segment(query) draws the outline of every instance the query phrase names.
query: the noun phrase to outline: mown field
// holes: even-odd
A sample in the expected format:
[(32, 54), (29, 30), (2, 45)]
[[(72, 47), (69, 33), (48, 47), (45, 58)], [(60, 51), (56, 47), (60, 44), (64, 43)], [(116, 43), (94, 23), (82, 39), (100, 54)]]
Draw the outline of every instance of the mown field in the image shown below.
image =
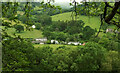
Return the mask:
[[(101, 21), (100, 17), (96, 16), (89, 16), (91, 17), (83, 15), (78, 15), (77, 18), (77, 20), (81, 20), (84, 21), (85, 25), (85, 26), (89, 26), (94, 29), (96, 28), (98, 30), (100, 26), (101, 22), (100, 19)], [(64, 21), (68, 21), (72, 20), (72, 15), (71, 17), (72, 13), (73, 12), (67, 12), (65, 13), (58, 14), (56, 15), (50, 17), (52, 17), (52, 21), (59, 21), (57, 20)], [(109, 25), (111, 26), (108, 26), (108, 28), (114, 29), (115, 28), (114, 24), (113, 26)], [(75, 18), (75, 17), (74, 16), (74, 18)]]
[[(100, 23), (100, 18), (99, 17), (95, 17), (94, 15), (94, 17), (90, 17), (82, 15), (79, 15), (77, 18), (77, 20), (83, 20), (85, 22), (85, 26), (89, 26), (94, 29), (97, 28), (95, 29), (99, 29)], [(64, 21), (68, 20), (66, 21), (72, 20), (72, 16), (71, 18), (72, 12), (67, 12), (65, 13), (59, 14), (52, 16), (50, 17), (52, 17), (52, 21), (58, 21), (59, 20)]]
[(35, 30), (29, 31), (22, 31), (21, 33), (17, 33), (15, 29), (13, 28), (9, 28), (7, 31), (8, 34), (13, 35), (15, 33), (17, 35), (19, 35), (24, 38), (42, 38), (43, 36), (41, 31), (39, 30), (33, 29)]

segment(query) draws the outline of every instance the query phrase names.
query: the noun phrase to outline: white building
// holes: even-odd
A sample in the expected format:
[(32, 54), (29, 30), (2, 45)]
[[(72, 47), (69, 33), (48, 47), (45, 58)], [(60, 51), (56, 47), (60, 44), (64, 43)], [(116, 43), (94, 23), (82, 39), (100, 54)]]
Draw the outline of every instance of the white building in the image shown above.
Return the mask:
[(106, 29), (106, 33), (109, 32), (113, 32), (113, 29)]
[(75, 45), (81, 45), (81, 43), (77, 42), (68, 42), (68, 45), (74, 44)]
[(40, 44), (45, 44), (46, 41), (47, 43), (47, 38), (39, 38), (35, 39), (36, 40), (31, 42), (33, 43)]
[(47, 41), (47, 38), (36, 38), (38, 39), (34, 39), (37, 41)]
[(52, 45), (53, 43), (58, 44), (60, 43), (56, 40), (51, 40)]
[(32, 25), (32, 28), (36, 28), (36, 26), (34, 25)]

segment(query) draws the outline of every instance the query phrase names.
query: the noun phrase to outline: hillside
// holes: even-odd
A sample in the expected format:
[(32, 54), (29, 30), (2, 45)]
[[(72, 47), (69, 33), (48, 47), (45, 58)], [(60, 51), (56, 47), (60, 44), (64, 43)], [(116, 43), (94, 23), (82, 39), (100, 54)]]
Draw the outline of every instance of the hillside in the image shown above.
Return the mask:
[[(95, 17), (94, 15), (94, 17), (90, 17), (90, 18), (87, 16), (81, 15), (77, 17), (77, 20), (83, 20), (85, 22), (85, 26), (90, 26), (91, 28), (95, 28), (99, 29), (100, 23), (100, 18), (99, 17)], [(52, 21), (56, 21), (61, 20), (61, 21), (72, 20), (72, 16), (71, 18), (72, 12), (67, 12), (65, 13), (59, 14), (52, 16), (50, 17), (52, 17)]]
[[(39, 38), (43, 37), (42, 32), (42, 31), (34, 29), (33, 31), (26, 31), (26, 28), (24, 32), (18, 33), (16, 32), (14, 28), (10, 28), (7, 30), (8, 34), (13, 35), (15, 32), (17, 35), (21, 35), (21, 37), (26, 38)], [(89, 26), (94, 29), (96, 28), (98, 31), (101, 21), (100, 23), (100, 18), (99, 17), (95, 17), (94, 15), (94, 17), (90, 17), (83, 15), (79, 15), (78, 17), (77, 15), (77, 20), (83, 20), (85, 22), (85, 26)], [(65, 13), (58, 14), (56, 15), (50, 17), (52, 17), (52, 21), (58, 21), (59, 20), (64, 21), (69, 20), (67, 21), (72, 20), (72, 12), (67, 12)], [(22, 26), (26, 25), (24, 24), (20, 21), (19, 20), (20, 24), (18, 25), (24, 25)], [(16, 24), (16, 22), (12, 21), (12, 25)], [(102, 33), (101, 32), (99, 36), (102, 36), (104, 34)], [(114, 26), (110, 26), (109, 28), (113, 28), (114, 30)], [(10, 21), (6, 19), (6, 21), (10, 22)], [(21, 13), (20, 11), (19, 13)]]
[(17, 35), (19, 35), (24, 38), (42, 38), (43, 36), (41, 31), (39, 30), (34, 29), (33, 31), (26, 31), (19, 33), (16, 32), (14, 28), (9, 28), (7, 31), (8, 34), (13, 35), (15, 33)]
[[(6, 30), (8, 34), (10, 34), (12, 37), (14, 33), (17, 35), (19, 35), (24, 38), (42, 38), (43, 37), (42, 32), (42, 31), (34, 29), (31, 31), (26, 31), (25, 27), (24, 28), (24, 32), (22, 31), (21, 33), (17, 33), (15, 29), (16, 28), (9, 28)], [(6, 17), (5, 19), (4, 17), (5, 21), (10, 22), (13, 24), (10, 26), (17, 24), (16, 22), (12, 21), (13, 22), (9, 21)], [(21, 22), (17, 25), (21, 25), (24, 26), (26, 25), (24, 24), (20, 21), (18, 22)], [(4, 27), (1, 28), (4, 29)]]

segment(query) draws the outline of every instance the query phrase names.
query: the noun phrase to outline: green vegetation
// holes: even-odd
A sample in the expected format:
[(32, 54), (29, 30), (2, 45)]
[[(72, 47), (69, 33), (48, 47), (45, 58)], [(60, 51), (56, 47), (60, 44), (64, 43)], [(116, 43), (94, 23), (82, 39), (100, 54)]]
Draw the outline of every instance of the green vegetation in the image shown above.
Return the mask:
[[(18, 39), (13, 41), (12, 37), (11, 39), (5, 41), (2, 43), (6, 46), (3, 46), (3, 70), (8, 71), (44, 71), (80, 71), (96, 71), (100, 70), (109, 71), (116, 70), (114, 71), (119, 71), (120, 64), (120, 60), (118, 57), (118, 52), (114, 50), (108, 50), (101, 45), (97, 43), (93, 42), (87, 42), (85, 46), (73, 46), (55, 45), (38, 45), (42, 47), (39, 47), (35, 45), (36, 47), (34, 48), (30, 42), (26, 42), (26, 41)], [(17, 41), (19, 40), (19, 42)], [(9, 41), (10, 40), (12, 41)]]
[(21, 33), (19, 32), (24, 31), (24, 26), (20, 25), (16, 25), (13, 27), (17, 30), (15, 31)]
[[(84, 15), (79, 15), (77, 18), (77, 20), (81, 20), (85, 22), (85, 26), (89, 26), (94, 29), (97, 28), (95, 29), (99, 29), (100, 23), (100, 18), (96, 16), (91, 17), (93, 16), (89, 17)], [(59, 21), (57, 20), (66, 21), (67, 20), (68, 21), (72, 20), (71, 14), (72, 16), (72, 12), (65, 12), (67, 13), (56, 14), (58, 15), (51, 16), (53, 21)], [(74, 15), (74, 17), (75, 17), (75, 16)]]
[(24, 38), (42, 38), (43, 36), (41, 31), (39, 30), (33, 29), (35, 30), (29, 31), (24, 31), (20, 33), (17, 33), (15, 29), (13, 28), (9, 28), (7, 31), (8, 34), (12, 36), (13, 36), (14, 32), (16, 35), (19, 35)]
[[(114, 71), (119, 73), (120, 71), (120, 48), (119, 50), (120, 44), (120, 36), (119, 27), (120, 29), (119, 22), (120, 18), (119, 11), (120, 13), (119, 5), (120, 7), (120, 2), (116, 2), (112, 5), (114, 5), (113, 9), (108, 7), (110, 7), (108, 2), (94, 3), (96, 2), (87, 2), (80, 5), (75, 2), (74, 6), (70, 9), (61, 9), (60, 6), (55, 7), (54, 5), (48, 4), (49, 3), (44, 4), (44, 2), (39, 3), (27, 2), (22, 3), (14, 2), (3, 2), (2, 5), (2, 15), (3, 13), (2, 26), (3, 31), (4, 32), (0, 33), (2, 36), (2, 40), (0, 46), (2, 46), (2, 71), (35, 71), (85, 71), (89, 73), (88, 71), (107, 71), (111, 72)], [(69, 45), (66, 43), (70, 43), (71, 42), (79, 42), (83, 44), (84, 45)], [(74, 9), (77, 16), (77, 20), (71, 18), (75, 18), (75, 14), (71, 15)], [(58, 43), (54, 41), (51, 45), (51, 40), (56, 40)], [(107, 33), (106, 32), (107, 27), (112, 29), (109, 29)], [(35, 38), (43, 38), (45, 39), (36, 39), (35, 41)], [(60, 13), (61, 11), (65, 12), (67, 13)], [(47, 40), (43, 37), (47, 37), (48, 40)], [(35, 26), (37, 28), (35, 28), (31, 26)]]
[(76, 48), (78, 46), (68, 45), (64, 45), (60, 44), (62, 45), (58, 44), (34, 44), (35, 49), (36, 48), (40, 47), (41, 48), (48, 46), (54, 49), (55, 51), (57, 47), (58, 49), (60, 46), (64, 46), (68, 48)]

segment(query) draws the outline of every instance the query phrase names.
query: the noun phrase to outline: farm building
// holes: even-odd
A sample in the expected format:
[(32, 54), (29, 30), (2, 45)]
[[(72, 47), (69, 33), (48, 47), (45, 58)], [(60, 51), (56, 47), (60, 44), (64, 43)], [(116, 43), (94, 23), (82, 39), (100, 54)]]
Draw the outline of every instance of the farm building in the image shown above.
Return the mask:
[(77, 42), (68, 42), (68, 45), (74, 44), (75, 45), (81, 45), (81, 43)]
[(47, 38), (38, 38), (36, 39), (34, 40), (36, 41), (32, 41), (32, 43), (39, 44), (45, 44), (47, 42)]
[(51, 44), (58, 44), (60, 43), (56, 40), (51, 40)]
[(47, 41), (47, 38), (37, 38), (34, 40), (39, 41)]
[(106, 29), (106, 33), (109, 32), (113, 32), (115, 30), (111, 29)]

